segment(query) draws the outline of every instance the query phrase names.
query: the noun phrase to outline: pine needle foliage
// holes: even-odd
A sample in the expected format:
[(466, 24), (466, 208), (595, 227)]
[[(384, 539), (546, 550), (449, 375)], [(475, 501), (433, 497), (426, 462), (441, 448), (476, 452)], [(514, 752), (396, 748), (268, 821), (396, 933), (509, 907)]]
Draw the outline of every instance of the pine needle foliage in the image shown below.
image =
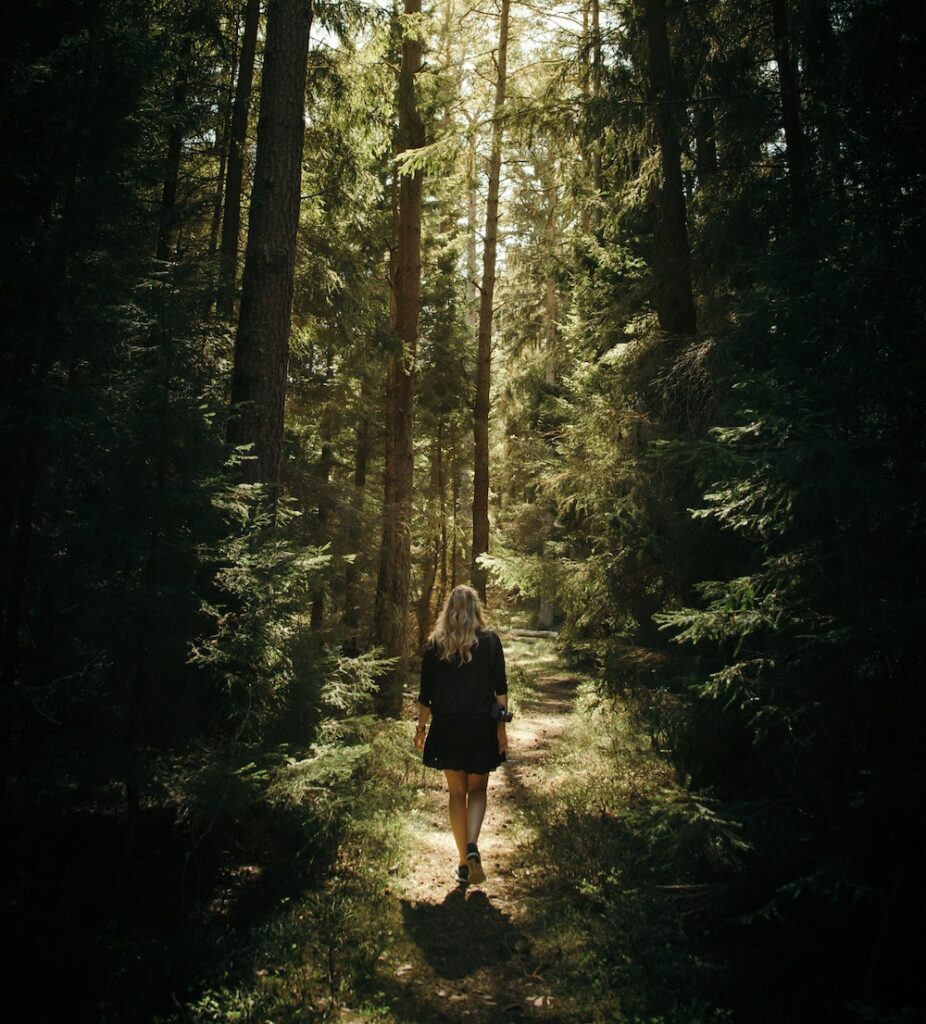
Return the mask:
[[(785, 962), (813, 994), (811, 1013), (883, 1012), (915, 1002), (901, 936), (923, 913), (911, 856), (919, 816), (900, 809), (922, 794), (921, 722), (923, 469), (922, 432), (915, 429), (924, 388), (919, 277), (924, 258), (919, 210), (921, 144), (904, 127), (925, 98), (913, 68), (925, 40), (923, 19), (896, 3), (804, 4), (784, 5), (800, 87), (796, 103), (802, 137), (784, 136), (777, 44), (768, 5), (742, 10), (718, 3), (619, 4), (603, 15), (601, 88), (580, 92), (589, 154), (602, 157), (597, 182), (589, 161), (572, 167), (579, 215), (565, 226), (569, 244), (558, 277), (559, 364), (554, 394), (544, 393), (528, 369), (510, 389), (508, 453), (515, 485), (503, 524), (509, 546), (542, 532), (566, 643), (602, 668), (602, 691), (624, 693), (693, 792), (720, 805), (743, 838), (742, 877), (715, 901), (713, 927), (744, 942), (743, 963), (754, 971), (759, 948), (791, 951)], [(654, 290), (659, 254), (654, 202), (661, 175), (654, 108), (647, 98), (647, 37), (655, 11), (664, 11), (678, 105), (681, 163), (698, 331), (680, 340), (658, 330)], [(528, 557), (499, 552), (493, 566), (500, 580), (537, 600), (536, 546)], [(791, 1013), (768, 973), (741, 997), (750, 1017)], [(839, 947), (846, 969), (822, 984), (815, 950), (828, 943)], [(520, 502), (527, 493), (552, 503), (556, 519), (539, 532)], [(537, 325), (521, 314), (510, 330), (513, 351), (528, 352)], [(531, 419), (551, 425), (543, 447), (523, 443)], [(543, 139), (560, 113), (554, 106), (532, 129)], [(872, 45), (890, 71), (874, 73)], [(535, 221), (520, 211), (528, 237)]]

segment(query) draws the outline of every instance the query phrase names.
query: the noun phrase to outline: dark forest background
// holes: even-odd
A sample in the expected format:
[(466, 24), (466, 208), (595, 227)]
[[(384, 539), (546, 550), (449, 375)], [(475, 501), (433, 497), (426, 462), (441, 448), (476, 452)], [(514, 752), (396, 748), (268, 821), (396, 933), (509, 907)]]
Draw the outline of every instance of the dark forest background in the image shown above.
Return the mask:
[[(914, 1021), (925, 1005), (915, 937), (923, 921), (924, 343), (926, 8), (908, 0), (619, 0), (495, 5), (231, 0), (34, 0), (8, 9), (0, 48), (3, 254), (0, 461), (4, 905), (16, 973), (32, 993), (52, 975), (58, 991), (35, 1008), (39, 1020), (226, 1020), (193, 1001), (241, 952), (241, 921), (264, 925), (297, 876), (310, 901), (303, 926), (321, 967), (361, 929), (336, 883), (358, 822), (388, 810), (403, 777), (403, 702), (414, 695), (415, 658), (450, 587), (472, 580), (497, 616), (558, 633), (565, 654), (596, 675), (601, 695), (621, 695), (685, 786), (710, 808), (718, 853), (699, 876), (688, 921), (727, 950), (739, 983), (727, 994), (736, 1020)], [(222, 917), (222, 893), (235, 890), (237, 918)]]

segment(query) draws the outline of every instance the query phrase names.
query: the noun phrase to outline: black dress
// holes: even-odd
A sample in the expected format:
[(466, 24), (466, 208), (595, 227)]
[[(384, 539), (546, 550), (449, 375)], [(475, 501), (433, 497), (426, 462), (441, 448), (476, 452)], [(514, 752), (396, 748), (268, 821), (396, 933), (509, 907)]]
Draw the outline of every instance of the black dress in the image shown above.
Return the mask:
[(457, 654), (448, 661), (441, 658), (437, 645), (429, 644), (422, 658), (419, 703), (431, 707), (433, 718), (423, 750), (423, 763), (431, 767), (480, 774), (494, 771), (505, 758), (498, 750), (497, 721), (491, 717), (490, 710), (498, 695), (508, 693), (503, 649), (499, 637), (493, 631), (478, 629), (469, 662), (462, 662)]

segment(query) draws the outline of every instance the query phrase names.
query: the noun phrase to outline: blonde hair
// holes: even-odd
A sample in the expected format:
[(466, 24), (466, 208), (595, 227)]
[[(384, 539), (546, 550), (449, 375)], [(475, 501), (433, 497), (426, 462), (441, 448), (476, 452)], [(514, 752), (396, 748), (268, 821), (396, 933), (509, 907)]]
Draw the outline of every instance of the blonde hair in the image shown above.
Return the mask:
[(476, 633), (477, 628), (485, 627), (484, 610), (478, 594), (472, 587), (465, 585), (458, 585), (449, 594), (428, 639), (436, 645), (443, 660), (450, 660), (454, 654), (458, 654), (462, 662), (469, 662), (472, 658), (471, 650), (479, 642)]

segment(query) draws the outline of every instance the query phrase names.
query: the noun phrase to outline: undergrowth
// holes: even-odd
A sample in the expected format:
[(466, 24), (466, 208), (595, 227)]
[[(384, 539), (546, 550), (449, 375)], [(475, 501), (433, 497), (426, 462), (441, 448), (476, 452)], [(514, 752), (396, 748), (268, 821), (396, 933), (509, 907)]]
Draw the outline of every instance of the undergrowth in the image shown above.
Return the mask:
[(737, 829), (707, 802), (698, 800), (675, 783), (671, 767), (655, 753), (617, 697), (600, 698), (589, 681), (580, 684), (573, 718), (546, 767), (544, 785), (527, 792), (522, 806), (529, 825), (518, 860), (541, 866), (540, 879), (526, 894), (526, 930), (531, 934), (539, 973), (558, 978), (562, 997), (575, 1006), (581, 1020), (613, 1024), (701, 1024), (733, 1020), (722, 1006), (723, 957), (713, 954), (702, 935), (693, 935), (703, 909), (735, 868), (745, 844)]
[(540, 682), (540, 677), (545, 671), (556, 670), (560, 663), (559, 659), (551, 645), (547, 642), (516, 636), (503, 636), (506, 653), (506, 663), (510, 702), (510, 706), (516, 714), (528, 712), (535, 708), (543, 699), (543, 692)]
[(315, 821), (335, 838), (331, 860), (308, 871), (301, 870), (297, 857), (278, 885), (279, 896), (270, 913), (225, 930), (213, 919), (210, 930), (217, 946), (208, 969), (186, 999), (176, 1000), (177, 1012), (156, 1018), (159, 1024), (246, 1024), (273, 1020), (274, 1024), (331, 1019), (362, 981), (369, 977), (390, 943), (389, 882), (403, 851), (402, 812), (412, 790), (403, 784), (411, 765), (405, 723), (363, 717), (350, 722), (352, 734), (339, 749), (332, 745), (344, 728), (333, 726), (305, 759), (288, 758), (276, 770), (268, 789), (280, 806), (301, 807), (308, 820), (313, 816), (313, 804), (322, 803), (324, 822)]

